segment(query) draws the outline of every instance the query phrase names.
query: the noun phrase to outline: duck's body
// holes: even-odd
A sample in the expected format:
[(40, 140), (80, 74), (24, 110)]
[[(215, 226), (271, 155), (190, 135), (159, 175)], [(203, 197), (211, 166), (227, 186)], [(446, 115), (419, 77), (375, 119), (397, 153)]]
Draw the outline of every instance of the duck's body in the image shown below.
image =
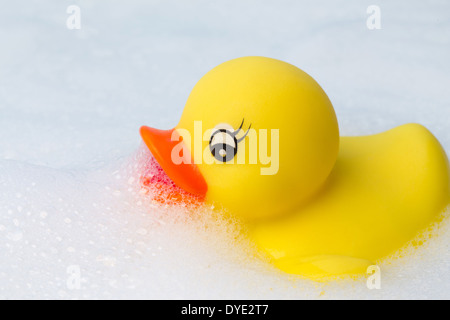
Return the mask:
[[(296, 67), (281, 61), (262, 57), (246, 57), (229, 61), (213, 69), (200, 80), (192, 91), (178, 125), (174, 129), (165, 131), (145, 127), (141, 128), (141, 135), (152, 153), (167, 175), (182, 189), (209, 203), (219, 204), (247, 224), (250, 236), (260, 248), (270, 256), (274, 264), (286, 272), (314, 277), (346, 274), (365, 273), (368, 267), (402, 247), (437, 218), (450, 201), (450, 179), (448, 158), (439, 142), (427, 129), (417, 124), (408, 124), (377, 135), (339, 138), (339, 127), (331, 101), (314, 79)], [(266, 141), (276, 167), (267, 174), (267, 161), (238, 163), (234, 159), (261, 158), (261, 151), (250, 154), (251, 138), (261, 149)]]
[(364, 273), (370, 265), (374, 264), (404, 245), (438, 217), (450, 200), (448, 160), (444, 151), (434, 136), (422, 126), (417, 124), (408, 124), (377, 135), (357, 137), (341, 137), (340, 150), (336, 164), (324, 186), (310, 201), (285, 217), (257, 223), (251, 227), (251, 236), (260, 248), (271, 256), (275, 265), (286, 272), (307, 275), (336, 275), (350, 273)]

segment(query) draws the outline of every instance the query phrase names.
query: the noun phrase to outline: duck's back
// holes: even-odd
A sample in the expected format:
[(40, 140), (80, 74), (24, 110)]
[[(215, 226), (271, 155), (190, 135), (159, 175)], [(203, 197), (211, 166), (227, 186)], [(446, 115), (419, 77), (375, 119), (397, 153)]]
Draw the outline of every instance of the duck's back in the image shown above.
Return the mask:
[(258, 224), (252, 232), (252, 236), (260, 247), (273, 257), (275, 265), (288, 272), (295, 273), (310, 273), (327, 275), (364, 272), (367, 266), (396, 251), (437, 219), (449, 203), (450, 197), (450, 179), (448, 159), (442, 147), (434, 136), (423, 126), (416, 124), (407, 124), (377, 135), (358, 137), (342, 137), (340, 151), (336, 165), (323, 189), (305, 205), (294, 213), (277, 220)]

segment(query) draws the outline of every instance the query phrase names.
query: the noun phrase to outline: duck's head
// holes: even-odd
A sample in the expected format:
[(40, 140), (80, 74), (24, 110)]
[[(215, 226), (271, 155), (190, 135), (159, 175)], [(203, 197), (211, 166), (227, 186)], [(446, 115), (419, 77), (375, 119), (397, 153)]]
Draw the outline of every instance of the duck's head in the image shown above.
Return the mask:
[(326, 94), (313, 78), (293, 65), (278, 60), (261, 57), (243, 57), (223, 63), (206, 74), (196, 85), (189, 96), (179, 124), (172, 130), (159, 130), (147, 127), (141, 127), (142, 138), (158, 162), (170, 178), (181, 188), (203, 198), (207, 202), (219, 204), (243, 219), (252, 220), (276, 216), (289, 211), (311, 197), (324, 183), (331, 171), (337, 158), (339, 139), (338, 125), (333, 107)]

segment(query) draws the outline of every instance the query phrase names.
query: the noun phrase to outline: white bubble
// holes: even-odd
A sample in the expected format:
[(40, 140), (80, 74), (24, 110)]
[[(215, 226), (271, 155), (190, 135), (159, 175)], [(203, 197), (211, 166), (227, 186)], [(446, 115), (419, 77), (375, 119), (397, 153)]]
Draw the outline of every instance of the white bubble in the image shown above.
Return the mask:
[(12, 241), (21, 241), (23, 238), (23, 233), (19, 231), (15, 231), (17, 232), (12, 232), (7, 234), (7, 239), (11, 240)]
[(148, 233), (148, 231), (146, 230), (147, 229), (141, 228), (137, 230), (136, 233), (142, 235), (147, 235)]

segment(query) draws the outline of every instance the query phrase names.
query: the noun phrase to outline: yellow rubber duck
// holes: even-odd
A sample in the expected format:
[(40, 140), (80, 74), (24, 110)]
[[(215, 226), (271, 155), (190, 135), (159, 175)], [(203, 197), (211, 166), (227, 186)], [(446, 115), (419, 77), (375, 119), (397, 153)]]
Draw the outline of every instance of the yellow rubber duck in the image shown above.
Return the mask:
[(206, 74), (192, 90), (179, 123), (174, 129), (164, 131), (142, 126), (141, 136), (159, 164), (176, 185), (208, 203), (219, 204), (247, 224), (249, 236), (270, 258), (274, 265), (286, 272), (314, 278), (340, 275), (365, 273), (368, 267), (395, 252), (437, 219), (450, 202), (450, 185), (449, 162), (444, 150), (436, 138), (420, 124), (407, 124), (379, 134), (359, 137), (340, 137), (336, 116), (332, 105), (326, 94), (313, 78), (295, 66), (278, 60), (262, 57), (243, 57), (223, 63)]

